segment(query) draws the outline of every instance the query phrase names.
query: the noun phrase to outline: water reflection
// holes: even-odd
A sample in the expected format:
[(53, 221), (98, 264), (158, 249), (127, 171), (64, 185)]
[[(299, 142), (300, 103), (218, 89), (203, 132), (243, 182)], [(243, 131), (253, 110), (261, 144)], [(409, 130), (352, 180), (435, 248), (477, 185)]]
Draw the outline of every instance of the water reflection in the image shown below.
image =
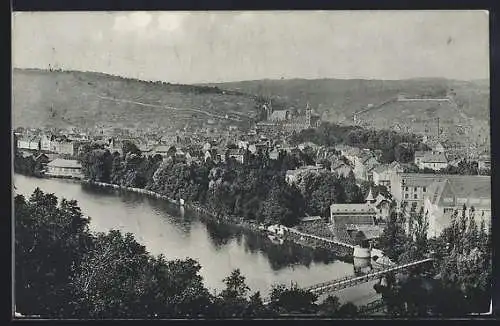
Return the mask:
[(215, 248), (220, 249), (224, 246), (228, 244), (230, 240), (232, 240), (238, 233), (242, 234), (237, 229), (227, 224), (214, 222), (215, 221), (206, 220), (204, 222), (207, 231), (210, 236), (209, 238), (211, 242)]
[(53, 193), (60, 198), (76, 199), (84, 214), (92, 217), (90, 227), (92, 231), (103, 232), (113, 229), (129, 232), (154, 255), (163, 254), (169, 259), (182, 259), (190, 257), (199, 261), (202, 267), (200, 273), (207, 287), (220, 290), (225, 287), (222, 281), (235, 268), (239, 268), (252, 290), (257, 290), (267, 294), (273, 284), (280, 283), (298, 282), (299, 286), (306, 286), (353, 274), (353, 265), (345, 262), (329, 252), (304, 248), (286, 241), (281, 245), (274, 243), (265, 235), (253, 233), (236, 226), (211, 222), (188, 208), (182, 209), (177, 205), (157, 199), (113, 189), (100, 188), (52, 179), (36, 179), (15, 175), (16, 191), (29, 196), (37, 186), (46, 192)]
[(230, 244), (233, 239), (239, 246), (243, 245), (245, 252), (253, 254), (261, 253), (268, 258), (272, 270), (277, 271), (290, 266), (301, 265), (308, 267), (313, 263), (319, 263), (328, 264), (340, 259), (335, 254), (330, 251), (323, 249), (313, 249), (304, 247), (288, 241), (282, 244), (275, 243), (265, 235), (242, 229), (241, 227), (207, 220), (205, 223), (210, 240), (215, 247), (219, 249)]

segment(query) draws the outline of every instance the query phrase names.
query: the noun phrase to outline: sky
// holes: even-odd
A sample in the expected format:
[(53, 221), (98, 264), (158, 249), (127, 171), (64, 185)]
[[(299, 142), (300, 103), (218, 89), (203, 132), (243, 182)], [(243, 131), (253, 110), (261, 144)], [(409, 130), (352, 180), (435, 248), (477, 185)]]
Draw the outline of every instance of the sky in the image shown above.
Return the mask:
[(291, 78), (394, 79), (437, 77), (465, 80), (489, 78), (489, 27), (487, 11), (349, 11), (185, 12), (150, 11), (146, 12), (14, 12), (12, 22), (12, 54), (13, 68), (60, 68), (64, 70), (94, 71), (145, 80), (179, 83), (202, 83), (246, 80)]

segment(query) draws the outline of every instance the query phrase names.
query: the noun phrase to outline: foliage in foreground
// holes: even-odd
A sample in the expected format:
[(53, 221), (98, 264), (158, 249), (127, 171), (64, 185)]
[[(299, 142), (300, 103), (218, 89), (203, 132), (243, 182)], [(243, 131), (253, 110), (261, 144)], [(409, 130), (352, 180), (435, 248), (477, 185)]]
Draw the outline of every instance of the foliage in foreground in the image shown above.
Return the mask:
[[(439, 237), (427, 239), (426, 235), (428, 226), (426, 216), (423, 211), (406, 214), (404, 206), (401, 214), (393, 214), (379, 242), (384, 252), (391, 260), (400, 264), (425, 258), (428, 253), (433, 252), (435, 259), (431, 268), (416, 268), (406, 275), (398, 274), (387, 275), (385, 285), (377, 284), (375, 289), (382, 294), (388, 311), (392, 316), (426, 316), (433, 315), (458, 317), (473, 313), (488, 311), (492, 293), (492, 251), (491, 232), (487, 232), (484, 219), (478, 226), (473, 206), (468, 209), (464, 206), (461, 211), (456, 210), (452, 217), (451, 225), (445, 229)], [(406, 233), (403, 226), (406, 222), (411, 222)]]
[(338, 298), (330, 298), (326, 304), (317, 305), (315, 295), (295, 287), (288, 288), (277, 286), (271, 290), (271, 304), (264, 305), (260, 292), (251, 294), (243, 276), (237, 269), (224, 279), (226, 287), (220, 293), (212, 294), (204, 285), (199, 272), (201, 268), (197, 261), (190, 259), (170, 261), (161, 256), (156, 257), (149, 254), (143, 246), (137, 243), (131, 234), (122, 235), (119, 231), (113, 230), (107, 233), (92, 234), (88, 229), (89, 220), (84, 218), (76, 201), (59, 200), (52, 194), (45, 194), (38, 187), (27, 201), (22, 195), (15, 196), (15, 293), (16, 311), (24, 315), (39, 315), (45, 318), (87, 318), (91, 319), (114, 318), (260, 318), (301, 313), (337, 316), (351, 312), (350, 305), (342, 306), (328, 302), (338, 302)]

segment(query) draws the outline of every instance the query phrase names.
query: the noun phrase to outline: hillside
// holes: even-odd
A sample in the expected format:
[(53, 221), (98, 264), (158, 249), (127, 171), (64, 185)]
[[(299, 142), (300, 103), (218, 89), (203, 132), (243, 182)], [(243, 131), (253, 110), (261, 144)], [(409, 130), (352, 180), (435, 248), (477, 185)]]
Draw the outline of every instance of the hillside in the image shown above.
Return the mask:
[(224, 91), (216, 88), (141, 81), (92, 72), (76, 72), (48, 71), (32, 69), (13, 69), (13, 126), (47, 127), (60, 127), (75, 126), (86, 127), (103, 126), (177, 129), (185, 127), (188, 122), (190, 126), (200, 126), (212, 120), (214, 124), (238, 124), (248, 120), (253, 113), (254, 99), (250, 96), (235, 92)]
[[(81, 126), (86, 127), (132, 127), (156, 129), (178, 129), (186, 126), (195, 127), (211, 124), (215, 126), (228, 125), (246, 125), (255, 114), (255, 97), (261, 95), (273, 98), (274, 107), (282, 106), (302, 110), (308, 103), (325, 121), (353, 123), (353, 114), (371, 106), (381, 108), (362, 117), (362, 124), (379, 129), (393, 127), (398, 123), (402, 129), (418, 131), (423, 128), (434, 128), (436, 117), (441, 118), (441, 127), (454, 129), (456, 124), (472, 125), (475, 134), (484, 136), (489, 128), (489, 81), (466, 82), (441, 79), (416, 79), (397, 81), (323, 79), (313, 80), (296, 79), (288, 80), (267, 80), (195, 85), (176, 85), (163, 82), (148, 82), (91, 72), (69, 72), (28, 69), (13, 69), (13, 126), (54, 127)], [(379, 105), (402, 94), (408, 97), (428, 97), (441, 98), (452, 92), (453, 105), (424, 105), (408, 103), (393, 105)]]
[[(489, 81), (483, 80), (470, 82), (441, 79), (422, 79), (397, 80), (395, 81), (369, 80), (318, 79), (314, 80), (297, 79), (287, 80), (265, 80), (210, 84), (205, 85), (218, 87), (222, 89), (234, 90), (252, 94), (275, 97), (277, 101), (285, 101), (298, 108), (303, 108), (307, 103), (326, 119), (335, 122), (352, 119), (352, 114), (365, 108), (369, 105), (376, 105), (402, 94), (419, 97), (440, 97), (445, 95), (448, 91), (453, 90), (456, 94), (455, 99), (468, 117), (483, 120), (489, 120)], [(382, 118), (393, 119), (394, 111), (387, 114), (380, 110), (379, 114)], [(447, 118), (453, 119), (454, 112), (450, 111)]]

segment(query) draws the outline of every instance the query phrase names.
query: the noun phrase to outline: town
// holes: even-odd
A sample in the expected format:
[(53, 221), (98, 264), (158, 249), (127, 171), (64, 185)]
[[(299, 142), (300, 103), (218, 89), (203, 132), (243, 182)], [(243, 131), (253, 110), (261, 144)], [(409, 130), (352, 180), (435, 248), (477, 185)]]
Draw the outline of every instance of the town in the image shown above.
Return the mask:
[[(384, 225), (376, 222), (388, 219), (390, 203), (394, 200), (400, 208), (405, 202), (414, 211), (424, 210), (429, 219), (429, 235), (437, 236), (450, 222), (452, 213), (464, 205), (475, 208), (477, 213), (487, 222), (491, 219), (490, 155), (487, 151), (472, 153), (459, 157), (456, 148), (445, 148), (442, 143), (426, 136), (418, 137), (424, 150), (413, 151), (413, 160), (402, 162), (380, 162), (381, 150), (361, 148), (342, 144), (331, 146), (318, 145), (310, 141), (301, 143), (291, 140), (300, 130), (317, 129), (321, 123), (320, 117), (313, 114), (309, 105), (305, 108), (303, 116), (290, 116), (290, 110), (272, 110), (272, 103), (264, 103), (261, 109), (265, 112), (264, 119), (245, 132), (231, 125), (225, 130), (200, 130), (157, 133), (150, 131), (131, 130), (116, 128), (104, 130), (82, 130), (75, 128), (68, 130), (47, 130), (18, 128), (14, 133), (17, 149), (31, 170), (41, 176), (82, 179), (87, 177), (82, 172), (81, 157), (84, 147), (97, 142), (112, 155), (126, 156), (124, 143), (132, 144), (143, 157), (160, 157), (161, 161), (174, 160), (188, 164), (203, 164), (208, 160), (216, 164), (231, 160), (243, 165), (253, 156), (263, 153), (270, 162), (282, 160), (283, 155), (299, 158), (292, 169), (285, 170), (283, 177), (288, 184), (298, 186), (305, 175), (330, 174), (346, 178), (352, 173), (358, 186), (364, 185), (366, 203), (353, 203), (339, 202), (331, 203), (330, 212), (321, 216), (332, 229), (337, 237), (359, 231), (372, 239), (381, 234)], [(371, 187), (377, 187), (377, 198), (373, 195)], [(349, 242), (353, 242), (352, 237), (342, 237)]]
[[(463, 33), (489, 21), (483, 12), (366, 12), (362, 19), (352, 19), (361, 13), (305, 12), (248, 12), (142, 12), (14, 14), (12, 126), (12, 180), (15, 263), (13, 310), (14, 318), (93, 319), (219, 319), (370, 318), (468, 317), (493, 312), (492, 198), (487, 33)], [(437, 23), (439, 32), (424, 32)]]

